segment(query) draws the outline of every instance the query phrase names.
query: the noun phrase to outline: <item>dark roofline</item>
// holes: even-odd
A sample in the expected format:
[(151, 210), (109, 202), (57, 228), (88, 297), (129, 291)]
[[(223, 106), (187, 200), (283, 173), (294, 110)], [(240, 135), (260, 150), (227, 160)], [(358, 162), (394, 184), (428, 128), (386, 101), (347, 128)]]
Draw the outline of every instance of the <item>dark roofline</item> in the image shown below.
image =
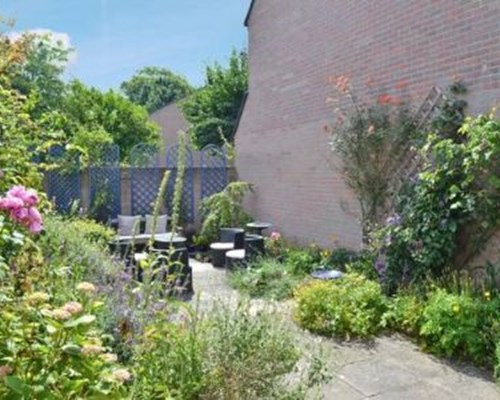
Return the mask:
[(235, 126), (233, 131), (233, 135), (232, 136), (234, 141), (234, 139), (240, 124), (241, 119), (246, 103), (248, 96), (248, 90), (244, 95), (241, 102), (237, 118)]
[(257, 0), (252, 0), (248, 11), (244, 22), (244, 26), (247, 27), (248, 27), (249, 20), (254, 6), (256, 1)]

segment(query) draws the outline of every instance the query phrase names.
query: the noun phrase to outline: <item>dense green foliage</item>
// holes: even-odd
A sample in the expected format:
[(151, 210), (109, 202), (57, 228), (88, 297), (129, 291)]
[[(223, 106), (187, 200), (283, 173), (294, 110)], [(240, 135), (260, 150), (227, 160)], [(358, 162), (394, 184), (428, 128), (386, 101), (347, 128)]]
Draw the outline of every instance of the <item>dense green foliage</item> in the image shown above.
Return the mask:
[(140, 70), (133, 76), (129, 80), (122, 83), (120, 87), (130, 101), (143, 106), (151, 113), (172, 102), (178, 101), (186, 97), (194, 91), (185, 78), (172, 72), (167, 69), (158, 67), (145, 67)]
[(35, 118), (41, 118), (44, 113), (53, 111), (61, 107), (65, 92), (65, 84), (61, 78), (68, 62), (68, 58), (72, 50), (67, 48), (60, 42), (54, 42), (49, 34), (43, 35), (25, 34), (23, 39), (25, 42), (25, 56), (23, 62), (11, 65), (10, 71), (12, 88), (18, 91), (25, 96), (36, 98), (36, 104), (31, 113)]
[[(457, 253), (467, 250), (473, 255), (499, 224), (500, 214), (498, 207), (500, 197), (500, 121), (492, 115), (484, 115), (474, 119), (468, 118), (460, 130), (460, 141), (430, 134), (423, 152), (425, 159), (425, 165), (414, 181), (409, 184), (401, 196), (397, 211), (398, 215), (392, 218), (387, 226), (379, 232), (386, 264), (384, 275), (386, 285), (389, 291), (394, 291), (398, 284), (421, 281), (430, 276), (437, 277), (442, 275), (447, 268), (455, 265)], [(467, 237), (467, 243), (459, 243), (460, 232)]]
[[(3, 59), (9, 61), (0, 66), (2, 72), (1, 81), (2, 89), (12, 91), (10, 96), (23, 95), (18, 102), (23, 103), (23, 113), (17, 112), (17, 119), (30, 119), (33, 123), (31, 135), (32, 140), (43, 131), (44, 137), (33, 144), (44, 144), (42, 151), (55, 142), (66, 145), (73, 149), (80, 151), (88, 158), (103, 144), (115, 143), (119, 145), (123, 160), (126, 160), (133, 145), (143, 142), (158, 143), (159, 138), (158, 127), (149, 121), (147, 112), (144, 108), (133, 103), (114, 91), (102, 92), (97, 89), (88, 87), (76, 80), (68, 84), (62, 79), (71, 50), (64, 47), (63, 43), (54, 41), (50, 36), (45, 35), (25, 34), (13, 41), (0, 33), (0, 51)], [(35, 124), (39, 129), (34, 129)]]
[(140, 106), (134, 104), (118, 93), (111, 90), (103, 93), (97, 89), (88, 87), (78, 81), (73, 81), (68, 86), (68, 92), (64, 102), (64, 113), (67, 119), (65, 128), (70, 141), (73, 141), (91, 155), (93, 149), (98, 148), (98, 144), (111, 142), (120, 146), (122, 160), (127, 160), (133, 146), (140, 143), (154, 143), (159, 145), (158, 127), (151, 122), (145, 109)]
[(203, 200), (201, 207), (202, 221), (202, 227), (198, 239), (198, 243), (203, 244), (207, 244), (216, 240), (219, 235), (219, 229), (225, 227), (244, 227), (246, 223), (250, 222), (251, 218), (245, 211), (242, 204), (245, 195), (253, 189), (250, 183), (238, 182), (232, 182), (221, 192), (215, 194)]
[(229, 142), (233, 141), (234, 132), (241, 105), (248, 86), (248, 58), (245, 52), (238, 53), (233, 52), (229, 61), (229, 66), (225, 68), (218, 64), (206, 67), (205, 85), (194, 93), (181, 103), (182, 110), (186, 118), (191, 125), (191, 133), (193, 142), (199, 149), (209, 144), (224, 145), (222, 137)]
[(347, 274), (343, 279), (332, 281), (314, 281), (306, 283), (297, 289), (295, 297), (297, 302), (294, 317), (300, 326), (313, 332), (329, 336), (338, 336), (346, 338), (355, 337), (370, 337), (380, 330), (380, 320), (386, 308), (386, 300), (383, 295), (379, 284), (356, 274)]
[[(251, 314), (249, 304), (240, 304), (233, 310), (218, 303), (210, 311), (210, 317), (202, 318), (194, 312), (182, 312), (183, 324), (167, 323), (160, 321), (148, 328), (146, 339), (138, 346), (136, 363), (137, 379), (134, 383), (133, 397), (138, 399), (167, 398), (192, 399), (241, 399), (274, 398), (302, 398), (305, 387), (299, 381), (299, 385), (288, 386), (282, 378), (293, 371), (301, 355), (294, 343), (294, 337), (276, 315), (264, 310), (256, 316)], [(307, 380), (316, 379), (313, 374)]]

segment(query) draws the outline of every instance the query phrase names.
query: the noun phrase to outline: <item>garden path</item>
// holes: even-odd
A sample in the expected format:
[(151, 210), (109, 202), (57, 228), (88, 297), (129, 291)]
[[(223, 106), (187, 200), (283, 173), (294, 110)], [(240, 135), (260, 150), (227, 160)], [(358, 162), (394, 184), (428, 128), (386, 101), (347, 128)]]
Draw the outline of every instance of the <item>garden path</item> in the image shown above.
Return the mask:
[[(352, 342), (344, 342), (318, 337), (297, 329), (303, 340), (321, 342), (328, 355), (328, 363), (334, 378), (320, 389), (326, 400), (362, 400), (366, 399), (377, 400), (449, 400), (453, 399), (468, 400), (500, 400), (500, 392), (494, 382), (484, 373), (472, 367), (448, 363), (422, 352), (411, 342), (401, 337), (395, 336), (376, 338), (372, 344)], [(201, 307), (208, 306), (216, 300), (237, 301), (239, 297), (237, 292), (228, 286), (224, 270), (215, 269), (209, 264), (192, 260), (195, 289)], [(290, 305), (284, 302), (280, 307), (286, 315), (290, 314)], [(256, 305), (269, 303), (260, 300), (255, 302)]]

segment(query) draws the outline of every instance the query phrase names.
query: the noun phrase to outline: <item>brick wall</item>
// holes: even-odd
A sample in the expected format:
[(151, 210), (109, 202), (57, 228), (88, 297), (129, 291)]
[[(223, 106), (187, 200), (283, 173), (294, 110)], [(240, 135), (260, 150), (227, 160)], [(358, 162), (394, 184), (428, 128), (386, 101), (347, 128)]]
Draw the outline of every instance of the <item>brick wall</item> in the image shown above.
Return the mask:
[(188, 128), (188, 123), (176, 103), (171, 103), (151, 114), (150, 119), (160, 125), (163, 148), (161, 154), (162, 165), (165, 165), (165, 148), (178, 142), (177, 138), (179, 130), (186, 131)]
[(406, 81), (413, 102), (418, 106), (433, 85), (445, 87), (457, 77), (462, 79), (470, 91), (467, 99), (472, 113), (483, 112), (500, 101), (500, 0), (355, 0), (256, 0), (248, 22), (250, 66), (250, 92), (236, 136), (238, 178), (254, 183), (257, 191), (248, 201), (248, 208), (257, 218), (272, 221), (278, 230), (304, 244), (314, 241), (323, 246), (340, 245), (355, 248), (360, 245), (361, 235), (357, 220), (358, 208), (354, 197), (345, 186), (339, 171), (339, 161), (329, 151), (329, 138), (322, 127), (333, 120), (331, 105), (325, 101), (332, 93), (329, 76), (348, 75), (361, 95), (368, 90), (365, 81), (389, 93), (399, 82)]

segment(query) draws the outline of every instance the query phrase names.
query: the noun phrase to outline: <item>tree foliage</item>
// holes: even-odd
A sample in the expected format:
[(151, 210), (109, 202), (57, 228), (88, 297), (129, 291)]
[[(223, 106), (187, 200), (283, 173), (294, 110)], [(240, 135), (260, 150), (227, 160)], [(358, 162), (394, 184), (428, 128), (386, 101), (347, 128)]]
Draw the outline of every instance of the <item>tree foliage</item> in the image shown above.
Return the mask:
[(160, 109), (167, 104), (184, 98), (191, 93), (193, 89), (185, 78), (172, 72), (167, 69), (158, 67), (147, 67), (138, 71), (130, 80), (126, 81), (121, 84), (121, 89), (130, 100), (135, 103), (144, 106), (150, 113)]
[(246, 52), (237, 53), (233, 51), (227, 69), (219, 64), (215, 64), (206, 68), (205, 85), (180, 104), (186, 118), (191, 125), (191, 132), (193, 143), (200, 148), (209, 144), (224, 145), (223, 136), (227, 141), (232, 142), (241, 104), (248, 87), (248, 58)]
[[(133, 103), (118, 93), (112, 90), (102, 92), (96, 88), (88, 87), (79, 81), (74, 80), (68, 86), (67, 93), (63, 107), (63, 112), (66, 117), (66, 124), (64, 128), (67, 132), (70, 141), (75, 139), (80, 145), (85, 145), (86, 139), (92, 141), (98, 140), (102, 143), (107, 143), (111, 141), (120, 147), (122, 159), (126, 160), (133, 146), (139, 143), (156, 143), (158, 139), (158, 127), (153, 123), (149, 121), (147, 112), (144, 108)], [(93, 148), (86, 145), (87, 150)]]

